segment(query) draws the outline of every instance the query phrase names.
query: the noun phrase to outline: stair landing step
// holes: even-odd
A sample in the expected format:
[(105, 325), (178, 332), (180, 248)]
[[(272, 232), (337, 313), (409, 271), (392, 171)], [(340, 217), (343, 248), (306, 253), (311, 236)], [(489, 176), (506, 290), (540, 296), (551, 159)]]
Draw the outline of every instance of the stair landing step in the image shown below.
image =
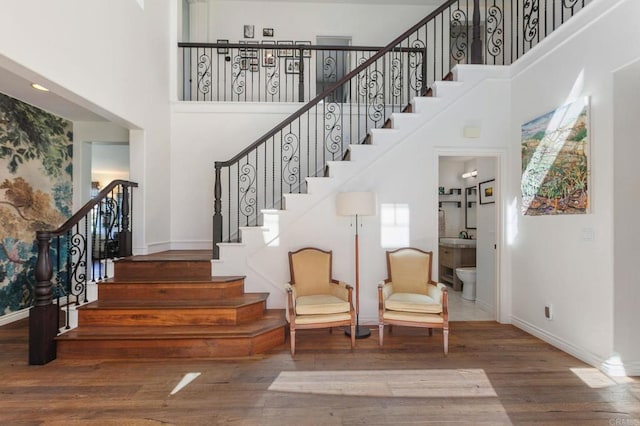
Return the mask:
[(108, 340), (112, 339), (133, 340), (175, 339), (188, 338), (227, 338), (248, 337), (257, 335), (272, 328), (283, 327), (287, 325), (283, 310), (267, 310), (263, 318), (246, 324), (232, 325), (200, 326), (196, 325), (184, 326), (143, 326), (139, 327), (117, 326), (87, 326), (75, 328), (56, 337), (57, 341), (66, 340)]
[(203, 279), (178, 279), (169, 277), (137, 278), (131, 278), (125, 279), (114, 277), (103, 280), (98, 283), (101, 285), (105, 283), (118, 285), (123, 284), (174, 284), (178, 285), (187, 284), (198, 284), (196, 283), (208, 284), (212, 283), (217, 284), (232, 283), (244, 279), (246, 276), (210, 276)]
[(169, 250), (161, 252), (145, 255), (137, 255), (119, 259), (116, 261), (121, 262), (146, 262), (169, 261), (210, 261), (212, 258), (212, 250)]
[(220, 358), (250, 356), (264, 352), (283, 344), (285, 340), (286, 321), (283, 310), (267, 310), (262, 318), (250, 323), (233, 326), (207, 326), (121, 327), (116, 326), (104, 327), (79, 327), (57, 337), (57, 359), (93, 359), (97, 358), (126, 360), (146, 358), (151, 359), (184, 358)]

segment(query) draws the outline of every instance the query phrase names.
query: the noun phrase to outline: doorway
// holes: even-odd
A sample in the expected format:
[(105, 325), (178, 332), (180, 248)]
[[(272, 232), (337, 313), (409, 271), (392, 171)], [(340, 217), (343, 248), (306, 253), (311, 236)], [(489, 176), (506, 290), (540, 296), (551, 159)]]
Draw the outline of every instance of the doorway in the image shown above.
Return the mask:
[[(349, 51), (333, 49), (327, 50), (318, 50), (316, 58), (316, 94), (320, 94), (347, 74), (349, 71), (350, 58)], [(351, 45), (351, 37), (343, 36), (317, 36), (316, 44), (320, 46), (328, 46), (345, 47)], [(344, 91), (344, 87), (339, 87), (325, 100), (328, 102), (335, 102), (342, 103), (348, 101), (348, 92)]]
[[(448, 284), (451, 320), (462, 321), (496, 320), (498, 316), (498, 273), (497, 238), (498, 210), (493, 197), (482, 196), (479, 191), (491, 185), (492, 191), (498, 178), (498, 157), (459, 155), (440, 155), (438, 162), (438, 214), (439, 222), (438, 231), (440, 252), (438, 269), (439, 273), (438, 281)], [(455, 272), (455, 267), (458, 263), (462, 266), (476, 266), (475, 290), (472, 297), (469, 291), (464, 291), (464, 285)], [(456, 260), (449, 260), (449, 253), (455, 253)], [(475, 257), (475, 262), (471, 265), (470, 257)], [(442, 249), (448, 252), (447, 256), (442, 255)], [(453, 248), (452, 244), (461, 244)]]

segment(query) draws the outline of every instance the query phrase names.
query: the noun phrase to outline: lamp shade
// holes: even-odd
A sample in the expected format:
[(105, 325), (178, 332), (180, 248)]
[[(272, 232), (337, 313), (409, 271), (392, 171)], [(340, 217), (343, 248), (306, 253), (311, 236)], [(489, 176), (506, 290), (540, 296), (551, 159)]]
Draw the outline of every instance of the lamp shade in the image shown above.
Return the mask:
[(337, 194), (337, 214), (341, 216), (365, 215), (375, 215), (376, 211), (376, 194), (373, 192), (343, 192)]

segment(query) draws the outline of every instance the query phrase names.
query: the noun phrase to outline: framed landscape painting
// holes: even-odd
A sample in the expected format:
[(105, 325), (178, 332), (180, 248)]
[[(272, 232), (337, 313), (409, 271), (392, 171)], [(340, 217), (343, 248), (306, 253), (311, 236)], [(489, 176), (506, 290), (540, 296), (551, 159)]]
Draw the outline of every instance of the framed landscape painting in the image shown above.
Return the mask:
[(522, 196), (522, 214), (527, 215), (544, 215), (587, 214), (589, 209), (589, 98), (585, 97), (551, 111), (524, 124), (521, 128), (522, 172), (521, 186)]

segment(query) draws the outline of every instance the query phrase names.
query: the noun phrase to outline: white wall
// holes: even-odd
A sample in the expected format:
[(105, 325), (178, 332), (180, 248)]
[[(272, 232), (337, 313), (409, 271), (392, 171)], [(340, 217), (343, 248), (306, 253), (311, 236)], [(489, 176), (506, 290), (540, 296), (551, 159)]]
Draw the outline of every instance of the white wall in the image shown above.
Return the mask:
[[(613, 250), (614, 262), (613, 275), (614, 289), (614, 351), (628, 367), (630, 363), (633, 370), (640, 371), (640, 340), (638, 336), (638, 323), (639, 315), (638, 302), (640, 298), (640, 281), (637, 266), (640, 255), (640, 247), (636, 242), (640, 240), (640, 227), (638, 223), (638, 206), (640, 198), (640, 178), (638, 172), (638, 160), (640, 156), (640, 146), (637, 142), (637, 118), (640, 114), (640, 62), (637, 61), (613, 73), (614, 131), (613, 143), (615, 147), (614, 158), (614, 245)], [(615, 360), (611, 360), (612, 367), (615, 367)]]
[[(154, 244), (166, 244), (169, 239), (169, 213), (166, 207), (169, 203), (169, 161), (170, 115), (169, 111), (170, 87), (176, 87), (169, 77), (174, 73), (170, 57), (175, 51), (175, 36), (177, 5), (172, 2), (148, 2), (143, 9), (135, 1), (127, 0), (102, 1), (88, 0), (38, 2), (36, 14), (33, 3), (20, 0), (3, 1), (3, 12), (0, 16), (0, 50), (5, 60), (37, 73), (41, 81), (55, 93), (96, 113), (123, 128), (136, 129), (136, 137), (129, 138), (132, 146), (131, 178), (141, 184), (137, 191), (134, 222), (144, 224), (144, 229), (138, 229), (134, 239), (135, 249), (142, 253)], [(84, 170), (81, 165), (88, 159), (81, 146), (75, 148), (76, 170)], [(95, 136), (84, 133), (79, 141), (91, 141)], [(86, 191), (74, 179), (75, 189), (83, 195)]]
[(247, 105), (228, 103), (175, 103), (173, 107), (171, 134), (172, 143), (171, 152), (171, 182), (172, 202), (170, 207), (171, 213), (171, 240), (173, 249), (190, 248), (210, 249), (212, 245), (212, 223), (214, 196), (213, 192), (215, 172), (214, 161), (225, 161), (230, 159), (300, 107), (300, 104), (253, 104)]
[[(614, 241), (612, 231), (614, 227), (614, 164), (613, 99), (612, 72), (640, 56), (640, 31), (633, 21), (640, 13), (640, 2), (634, 0), (596, 1), (543, 42), (527, 56), (513, 66), (511, 137), (512, 145), (509, 177), (503, 188), (506, 204), (520, 206), (520, 152), (518, 144), (521, 124), (580, 96), (589, 96), (591, 100), (590, 142), (591, 152), (590, 214), (582, 215), (532, 217), (515, 214), (511, 217), (517, 224), (509, 223), (512, 256), (513, 310), (514, 323), (593, 364), (598, 364), (609, 357), (613, 350), (615, 301), (613, 297)], [(545, 320), (543, 313), (545, 304), (553, 304), (554, 317), (552, 321)], [(633, 250), (635, 243), (619, 241), (619, 249)], [(637, 309), (634, 322), (638, 322)]]
[[(384, 46), (436, 8), (426, 5), (401, 5), (328, 3), (300, 2), (228, 1), (209, 0), (207, 5), (192, 3), (191, 6), (198, 9), (198, 15), (191, 14), (192, 35), (191, 42), (214, 42), (218, 39), (226, 39), (233, 41), (244, 39), (243, 26), (246, 24), (255, 26), (255, 40), (277, 40), (310, 41), (314, 44), (318, 35), (329, 36), (352, 36), (352, 45), (363, 45)], [(262, 28), (274, 28), (274, 38), (262, 38)]]

